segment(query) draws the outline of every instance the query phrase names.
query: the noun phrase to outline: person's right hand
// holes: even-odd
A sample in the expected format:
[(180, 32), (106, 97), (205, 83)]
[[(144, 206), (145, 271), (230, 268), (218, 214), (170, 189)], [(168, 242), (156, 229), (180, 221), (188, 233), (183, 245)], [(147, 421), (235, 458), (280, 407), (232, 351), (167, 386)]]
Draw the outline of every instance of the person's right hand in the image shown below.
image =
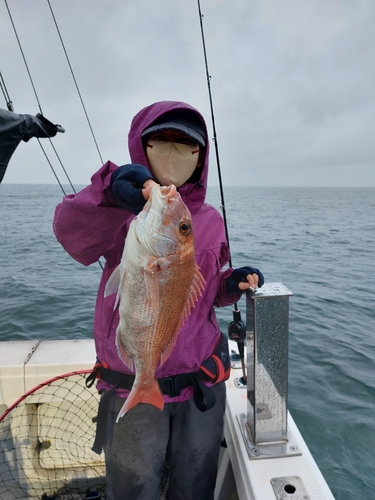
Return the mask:
[(118, 167), (112, 174), (111, 185), (113, 194), (119, 206), (124, 207), (132, 213), (137, 214), (142, 210), (149, 195), (150, 190), (149, 183), (157, 184), (156, 183), (150, 172), (145, 166), (138, 164), (129, 164)]
[(150, 196), (150, 194), (152, 187), (156, 186), (158, 187), (161, 185), (157, 183), (152, 179), (148, 179), (143, 185), (142, 193), (145, 200), (148, 200)]

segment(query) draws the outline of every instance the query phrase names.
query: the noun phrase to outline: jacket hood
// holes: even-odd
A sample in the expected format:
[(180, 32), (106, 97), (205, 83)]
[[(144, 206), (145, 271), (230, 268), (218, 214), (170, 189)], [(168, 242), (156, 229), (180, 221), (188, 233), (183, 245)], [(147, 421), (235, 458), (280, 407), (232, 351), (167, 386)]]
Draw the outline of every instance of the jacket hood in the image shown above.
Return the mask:
[(209, 144), (206, 124), (201, 114), (194, 108), (188, 104), (183, 102), (169, 101), (160, 101), (144, 108), (133, 118), (128, 137), (128, 144), (131, 161), (145, 166), (150, 170), (145, 152), (143, 146), (142, 137), (142, 133), (164, 114), (173, 110), (189, 110), (195, 113), (201, 121), (204, 128), (206, 143), (204, 163), (201, 167), (197, 167), (201, 174), (199, 180), (193, 183), (186, 183), (178, 189), (184, 201), (191, 212), (197, 212), (204, 202), (207, 188), (209, 148)]

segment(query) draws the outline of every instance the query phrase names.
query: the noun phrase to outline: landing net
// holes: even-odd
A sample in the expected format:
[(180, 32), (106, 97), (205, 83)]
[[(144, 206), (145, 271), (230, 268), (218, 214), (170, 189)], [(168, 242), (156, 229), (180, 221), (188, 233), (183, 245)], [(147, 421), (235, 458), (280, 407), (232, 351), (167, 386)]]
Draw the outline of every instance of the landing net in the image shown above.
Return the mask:
[(85, 370), (62, 375), (39, 385), (23, 396), (0, 417), (0, 500), (47, 499), (63, 500), (74, 499), (105, 499), (105, 478), (104, 455), (99, 455), (91, 451), (96, 427), (95, 421), (98, 407), (98, 396), (95, 388), (88, 389), (85, 384), (85, 378), (89, 372)]

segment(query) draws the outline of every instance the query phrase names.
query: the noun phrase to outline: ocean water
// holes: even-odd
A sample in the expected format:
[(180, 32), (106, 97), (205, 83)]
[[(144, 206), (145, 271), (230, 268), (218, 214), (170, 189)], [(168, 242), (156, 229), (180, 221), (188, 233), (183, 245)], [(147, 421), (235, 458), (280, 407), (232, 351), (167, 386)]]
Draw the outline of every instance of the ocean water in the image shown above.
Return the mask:
[[(337, 500), (375, 499), (372, 482), (375, 475), (375, 275), (374, 269), (375, 207), (375, 188), (273, 188), (231, 187), (224, 190), (233, 263), (235, 267), (252, 265), (263, 270), (267, 282), (281, 282), (293, 292), (290, 304), (289, 408), (301, 432)], [(1, 184), (0, 189), (0, 340), (91, 338), (96, 293), (101, 271), (99, 264), (86, 268), (73, 261), (55, 240), (52, 229), (53, 211), (62, 196), (59, 186)], [(223, 332), (232, 318), (232, 308), (223, 308), (217, 312)], [(208, 201), (220, 208), (218, 188), (209, 188)], [(245, 303), (243, 298), (239, 303), (245, 318)]]

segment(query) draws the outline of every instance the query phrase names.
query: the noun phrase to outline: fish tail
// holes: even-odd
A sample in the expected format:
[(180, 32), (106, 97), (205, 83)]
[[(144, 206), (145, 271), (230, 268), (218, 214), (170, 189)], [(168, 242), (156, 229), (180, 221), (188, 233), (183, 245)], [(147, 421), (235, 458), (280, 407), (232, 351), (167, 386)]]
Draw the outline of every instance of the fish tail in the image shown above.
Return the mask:
[(141, 385), (135, 384), (132, 389), (129, 395), (121, 409), (117, 417), (116, 424), (122, 416), (123, 417), (128, 411), (139, 403), (150, 404), (162, 411), (164, 407), (164, 402), (162, 394), (158, 383), (156, 379), (154, 379), (153, 383), (146, 387), (141, 388)]

